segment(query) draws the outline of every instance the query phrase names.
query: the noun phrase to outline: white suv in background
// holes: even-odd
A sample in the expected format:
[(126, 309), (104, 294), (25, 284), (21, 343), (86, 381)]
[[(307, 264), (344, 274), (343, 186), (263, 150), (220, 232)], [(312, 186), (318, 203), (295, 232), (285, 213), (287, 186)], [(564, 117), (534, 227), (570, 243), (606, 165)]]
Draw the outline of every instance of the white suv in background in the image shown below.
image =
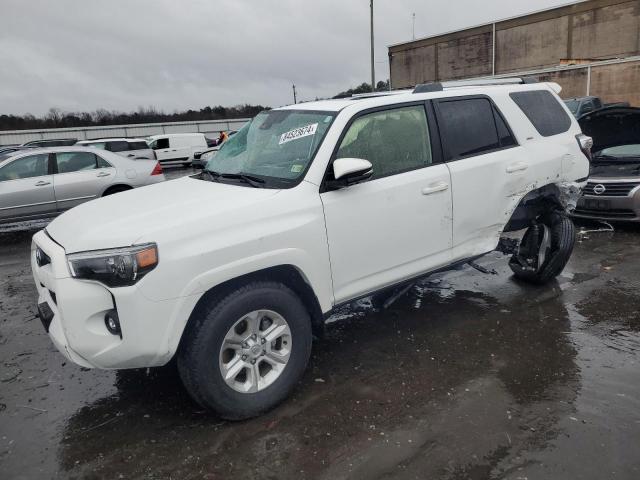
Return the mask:
[(101, 138), (103, 139), (87, 140), (78, 142), (77, 146), (88, 146), (112, 152), (124, 157), (135, 159), (150, 159), (155, 160), (156, 156), (154, 152), (149, 146), (144, 139), (130, 138)]
[[(421, 276), (455, 266), (498, 249), (512, 253), (510, 264), (517, 278), (544, 284), (562, 271), (573, 249), (574, 227), (565, 212), (573, 208), (588, 175), (590, 142), (557, 95), (560, 86), (513, 79), (497, 82), (419, 85), (415, 90), (299, 104), (260, 113), (225, 143), (201, 174), (90, 202), (68, 211), (33, 237), (32, 262), (41, 319), (53, 342), (66, 357), (84, 367), (115, 369), (162, 366), (175, 357), (183, 383), (195, 401), (229, 419), (249, 418), (271, 408), (285, 398), (303, 374), (311, 352), (312, 334), (335, 307), (379, 291), (391, 291)], [(500, 241), (505, 232), (527, 229), (519, 246)]]

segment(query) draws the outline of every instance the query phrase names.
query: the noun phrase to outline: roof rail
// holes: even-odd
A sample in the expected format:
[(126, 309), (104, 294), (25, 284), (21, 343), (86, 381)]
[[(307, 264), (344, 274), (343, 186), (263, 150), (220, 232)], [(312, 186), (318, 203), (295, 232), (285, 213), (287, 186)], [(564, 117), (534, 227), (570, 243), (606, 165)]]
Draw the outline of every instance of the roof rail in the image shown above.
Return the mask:
[(382, 96), (396, 95), (400, 93), (406, 93), (400, 90), (395, 90), (393, 91), (386, 91), (370, 92), (358, 94), (353, 94), (349, 97), (345, 97), (348, 98), (357, 99)]
[(420, 84), (414, 88), (413, 93), (424, 93), (442, 91), (446, 88), (468, 87), (475, 86), (505, 85), (518, 84), (530, 84), (539, 82), (535, 77), (508, 77), (504, 78), (475, 79), (451, 81)]

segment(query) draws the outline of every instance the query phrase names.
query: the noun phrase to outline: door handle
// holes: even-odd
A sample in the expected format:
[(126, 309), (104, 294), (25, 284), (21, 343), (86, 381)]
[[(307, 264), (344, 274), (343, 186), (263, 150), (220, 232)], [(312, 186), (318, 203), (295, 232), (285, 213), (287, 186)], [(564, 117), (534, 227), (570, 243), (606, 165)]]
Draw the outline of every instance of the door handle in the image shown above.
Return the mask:
[(136, 155), (132, 154), (128, 154), (127, 157), (133, 157)]
[(447, 190), (449, 188), (449, 184), (443, 181), (440, 181), (422, 189), (422, 194), (424, 195), (428, 195)]
[(518, 162), (511, 164), (506, 167), (506, 172), (508, 173), (512, 173), (520, 171), (523, 171), (528, 169), (528, 164), (527, 164), (523, 162)]
[(50, 182), (46, 181), (39, 181), (34, 185), (37, 186), (43, 186), (50, 185)]
[(101, 172), (97, 174), (97, 177), (103, 177), (110, 176), (110, 173), (106, 172)]

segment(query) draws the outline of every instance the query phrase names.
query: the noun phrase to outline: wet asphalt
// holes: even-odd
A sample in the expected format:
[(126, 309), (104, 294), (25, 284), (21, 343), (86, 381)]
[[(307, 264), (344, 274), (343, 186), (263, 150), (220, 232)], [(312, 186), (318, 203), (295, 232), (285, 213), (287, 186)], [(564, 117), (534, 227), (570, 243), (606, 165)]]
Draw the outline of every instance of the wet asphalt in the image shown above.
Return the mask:
[(366, 299), (339, 311), (328, 322), (324, 338), (315, 341), (308, 371), (292, 396), (274, 411), (253, 420), (232, 424), (202, 410), (188, 398), (173, 367), (119, 372), (83, 369), (66, 361), (53, 347), (36, 315), (36, 297), (28, 261), (31, 231), (0, 234), (0, 478), (133, 478), (280, 479), (284, 478), (359, 479), (640, 479), (640, 227), (617, 227), (615, 232), (582, 233), (569, 265), (555, 283), (540, 288), (520, 283), (511, 276), (506, 257), (493, 253), (477, 262), (498, 274), (483, 274), (469, 267), (423, 279), (386, 310), (378, 310)]

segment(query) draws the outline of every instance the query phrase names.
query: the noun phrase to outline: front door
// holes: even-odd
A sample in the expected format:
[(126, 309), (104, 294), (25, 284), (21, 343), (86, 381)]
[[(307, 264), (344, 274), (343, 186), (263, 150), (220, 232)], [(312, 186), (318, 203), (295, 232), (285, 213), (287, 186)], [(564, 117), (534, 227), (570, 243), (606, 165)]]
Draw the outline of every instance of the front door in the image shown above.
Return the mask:
[(55, 214), (56, 208), (53, 186), (53, 177), (49, 173), (48, 154), (37, 154), (18, 158), (0, 168), (0, 222), (9, 222), (41, 218)]
[(424, 104), (416, 104), (364, 113), (351, 122), (341, 140), (335, 158), (361, 158), (371, 161), (374, 175), (366, 182), (340, 189), (321, 193), (327, 230), (335, 301), (340, 303), (440, 267), (449, 263), (452, 237), (452, 206), (449, 171), (446, 165), (434, 162)]

